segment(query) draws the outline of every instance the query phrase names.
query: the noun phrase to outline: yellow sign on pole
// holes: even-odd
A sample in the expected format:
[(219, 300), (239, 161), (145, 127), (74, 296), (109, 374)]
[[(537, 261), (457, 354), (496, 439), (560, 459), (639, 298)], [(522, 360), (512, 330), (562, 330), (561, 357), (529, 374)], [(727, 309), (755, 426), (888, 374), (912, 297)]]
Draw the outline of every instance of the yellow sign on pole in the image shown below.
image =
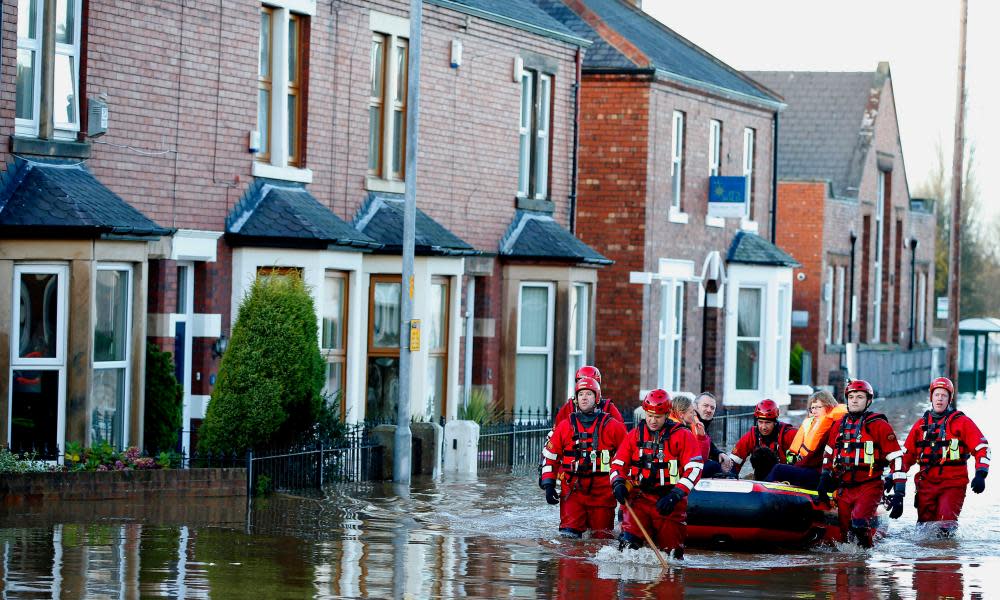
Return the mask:
[(410, 335), (409, 348), (412, 353), (420, 350), (420, 319), (414, 319), (410, 321)]

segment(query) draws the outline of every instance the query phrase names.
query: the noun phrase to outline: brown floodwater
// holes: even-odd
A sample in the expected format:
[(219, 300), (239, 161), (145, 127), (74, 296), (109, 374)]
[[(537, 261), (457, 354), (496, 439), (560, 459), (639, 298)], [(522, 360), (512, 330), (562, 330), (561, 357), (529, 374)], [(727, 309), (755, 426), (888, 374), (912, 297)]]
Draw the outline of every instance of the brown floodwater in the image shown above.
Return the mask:
[[(874, 550), (864, 552), (852, 546), (800, 551), (730, 552), (690, 549), (684, 561), (673, 561), (664, 573), (650, 550), (619, 554), (611, 541), (562, 539), (557, 536), (558, 509), (546, 505), (533, 475), (492, 475), (472, 479), (416, 480), (409, 489), (387, 484), (343, 484), (305, 495), (277, 494), (251, 503), (206, 500), (195, 504), (164, 503), (138, 506), (107, 503), (16, 507), (0, 512), (0, 598), (356, 598), (638, 598), (1000, 598), (1000, 516), (994, 508), (1000, 498), (1000, 482), (989, 478), (984, 495), (968, 495), (957, 536), (943, 541), (916, 528), (912, 504), (900, 520), (889, 522), (888, 535)], [(984, 397), (961, 403), (991, 439), (1000, 440), (1000, 412)], [(923, 407), (923, 399), (880, 402), (900, 433)]]

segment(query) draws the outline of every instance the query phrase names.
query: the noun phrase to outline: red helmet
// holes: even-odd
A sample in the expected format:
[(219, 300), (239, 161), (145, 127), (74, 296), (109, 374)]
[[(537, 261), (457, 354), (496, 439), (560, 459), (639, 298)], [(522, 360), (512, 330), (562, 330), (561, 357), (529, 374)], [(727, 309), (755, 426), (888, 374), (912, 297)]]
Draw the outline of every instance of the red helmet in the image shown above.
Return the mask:
[(671, 400), (667, 392), (661, 389), (653, 389), (647, 393), (642, 403), (642, 407), (647, 414), (662, 415), (669, 415), (672, 409)]
[(944, 377), (938, 377), (932, 381), (929, 387), (929, 393), (933, 394), (934, 390), (939, 388), (944, 389), (949, 392), (949, 400), (953, 399), (955, 395), (955, 389), (951, 379)]
[(601, 389), (600, 384), (596, 379), (589, 377), (582, 377), (577, 380), (574, 395), (574, 402), (580, 390), (590, 390), (594, 392), (596, 396), (596, 402), (599, 403), (601, 399)]
[(585, 365), (578, 369), (575, 375), (575, 379), (578, 380), (585, 377), (594, 379), (599, 385), (601, 382), (601, 373), (595, 366)]
[(766, 399), (759, 402), (756, 406), (754, 412), (755, 419), (773, 420), (777, 421), (779, 414), (779, 407), (772, 399)]
[(866, 393), (870, 402), (874, 397), (874, 391), (870, 383), (864, 380), (857, 379), (849, 382), (845, 388), (844, 393), (845, 401), (848, 394), (853, 391), (862, 391)]

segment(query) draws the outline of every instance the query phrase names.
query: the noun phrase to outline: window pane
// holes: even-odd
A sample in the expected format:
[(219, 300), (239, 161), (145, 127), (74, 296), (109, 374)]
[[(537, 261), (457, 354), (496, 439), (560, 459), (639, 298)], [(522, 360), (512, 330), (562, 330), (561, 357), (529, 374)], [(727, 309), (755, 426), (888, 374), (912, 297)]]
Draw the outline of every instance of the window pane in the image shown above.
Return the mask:
[(442, 414), (442, 403), (444, 398), (445, 388), (445, 357), (441, 356), (428, 357), (427, 367), (425, 416), (432, 420), (437, 420)]
[(405, 104), (408, 81), (407, 83), (408, 73), (408, 50), (406, 46), (397, 46), (396, 51), (396, 74), (397, 72), (396, 87), (394, 97), (394, 101)]
[(680, 379), (681, 375), (682, 349), (682, 342), (681, 338), (676, 338), (674, 341), (674, 361), (672, 377), (672, 384), (671, 389), (676, 390), (681, 389)]
[(180, 266), (176, 268), (177, 280), (177, 296), (176, 303), (177, 305), (176, 312), (183, 314), (187, 312), (187, 292), (189, 283), (188, 272), (189, 267), (185, 266)]
[(530, 129), (531, 125), (531, 113), (533, 101), (533, 87), (532, 89), (533, 76), (530, 72), (522, 75), (521, 84), (521, 120), (520, 122), (522, 129)]
[(344, 295), (345, 279), (340, 277), (330, 277), (326, 279), (327, 297), (323, 306), (322, 349), (343, 349), (343, 334), (345, 322), (344, 316), (345, 310)]
[(683, 302), (684, 288), (683, 283), (678, 283), (674, 289), (674, 329), (673, 333), (676, 335), (681, 335), (683, 327)]
[(34, 119), (34, 95), (35, 73), (34, 68), (35, 52), (31, 50), (18, 49), (17, 54), (16, 105), (16, 117), (22, 119)]
[(18, 357), (23, 358), (53, 358), (57, 356), (57, 335), (60, 325), (57, 321), (59, 317), (58, 306), (58, 276), (54, 274), (37, 274), (25, 273), (20, 276), (19, 337), (19, 348)]
[(377, 282), (375, 286), (374, 297), (374, 313), (372, 317), (374, 321), (374, 328), (372, 338), (372, 346), (378, 348), (400, 348), (401, 283)]
[(365, 420), (390, 420), (395, 421), (398, 401), (399, 387), (399, 359), (391, 357), (380, 357), (378, 358), (369, 358), (367, 377), (366, 404)]
[(112, 369), (95, 369), (93, 373), (93, 387), (91, 396), (90, 425), (90, 444), (106, 441), (116, 448), (121, 448), (123, 441), (123, 426), (125, 382), (125, 368), (114, 368)]
[(369, 171), (378, 171), (380, 162), (382, 138), (381, 121), (381, 107), (377, 106), (369, 106)]
[(288, 152), (290, 157), (295, 157), (299, 154), (296, 150), (296, 141), (298, 130), (298, 113), (297, 109), (298, 105), (298, 99), (297, 95), (289, 93), (287, 97), (288, 130), (287, 135)]
[(62, 44), (75, 44), (75, 32), (76, 4), (75, 0), (57, 0), (56, 5), (56, 42)]
[(446, 297), (447, 285), (438, 283), (440, 284), (432, 284), (428, 307), (429, 315), (427, 330), (427, 345), (429, 349), (443, 349), (446, 345), (445, 332), (447, 299)]
[(518, 193), (521, 195), (527, 195), (529, 182), (530, 170), (530, 133), (526, 132), (520, 135), (520, 157), (519, 170)]
[(393, 135), (392, 172), (402, 178), (405, 147), (405, 134), (404, 111), (400, 110), (393, 110)]
[(78, 121), (76, 90), (76, 71), (75, 62), (72, 56), (56, 54), (54, 64), (53, 116), (54, 122), (58, 124), (69, 124), (76, 125)]
[(271, 41), (272, 37), (271, 28), (271, 14), (269, 11), (261, 12), (260, 19), (259, 60), (259, 77), (263, 79), (271, 79)]
[(581, 352), (585, 352), (587, 340), (587, 328), (589, 312), (588, 309), (588, 287), (584, 285), (577, 285), (573, 287), (573, 302), (571, 310), (571, 319), (570, 323), (571, 329), (570, 337), (573, 350)]
[(18, 9), (17, 34), (18, 38), (36, 39), (36, 33), (38, 5), (39, 0), (21, 0), (17, 2)]
[(761, 290), (753, 288), (739, 289), (738, 306), (737, 337), (759, 337), (760, 331)]
[(326, 363), (325, 391), (328, 395), (336, 414), (341, 418), (344, 416), (340, 414), (341, 400), (341, 396), (343, 388), (343, 363), (339, 362)]
[(41, 456), (53, 455), (58, 444), (57, 437), (59, 394), (59, 370), (14, 370), (12, 374), (11, 413), (10, 431), (11, 433), (10, 446), (12, 452), (38, 451)]
[(384, 70), (383, 66), (384, 50), (384, 43), (382, 39), (374, 39), (372, 43), (371, 53), (370, 80), (370, 96), (381, 98), (383, 94), (383, 78)]
[(288, 25), (288, 46), (287, 50), (288, 60), (288, 80), (293, 83), (298, 80), (299, 27), (299, 20), (295, 18), (290, 18)]
[(546, 392), (548, 355), (534, 355), (518, 354), (516, 361), (516, 393), (515, 410), (520, 411), (547, 412)]
[(758, 388), (759, 342), (755, 341), (738, 341), (736, 347), (737, 354), (736, 369), (736, 388), (742, 390), (754, 390)]
[(270, 114), (270, 91), (265, 89), (260, 89), (258, 101), (258, 129), (260, 137), (260, 153), (265, 155), (269, 154)]
[(547, 347), (548, 334), (548, 288), (542, 287), (523, 287), (521, 291), (520, 322), (520, 340), (519, 345), (523, 347)]
[(96, 313), (94, 340), (94, 362), (126, 360), (127, 339), (128, 271), (98, 270), (96, 280), (96, 293), (95, 297)]

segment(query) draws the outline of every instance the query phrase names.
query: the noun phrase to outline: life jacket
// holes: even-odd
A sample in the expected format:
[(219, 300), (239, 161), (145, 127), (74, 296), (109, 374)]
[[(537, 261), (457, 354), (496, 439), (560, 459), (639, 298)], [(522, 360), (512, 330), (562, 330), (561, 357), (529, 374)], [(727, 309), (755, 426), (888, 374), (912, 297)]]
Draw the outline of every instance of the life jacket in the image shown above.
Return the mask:
[(948, 437), (948, 426), (955, 418), (965, 415), (959, 411), (953, 411), (939, 418), (933, 418), (931, 411), (925, 411), (922, 427), (923, 433), (923, 438), (915, 443), (917, 458), (921, 468), (940, 466), (958, 466), (965, 467), (970, 456), (968, 450), (958, 437)]
[(561, 467), (563, 472), (571, 474), (575, 477), (587, 478), (609, 473), (614, 448), (600, 449), (600, 434), (602, 425), (611, 418), (609, 414), (597, 411), (592, 427), (589, 431), (581, 421), (577, 412), (570, 414), (570, 421), (573, 431), (573, 447), (563, 451)]
[(833, 423), (838, 419), (846, 415), (847, 411), (846, 405), (839, 404), (822, 415), (815, 417), (808, 417), (799, 428), (793, 441), (786, 454), (787, 464), (794, 464), (802, 460), (819, 449)]
[(754, 450), (761, 447), (771, 449), (775, 454), (775, 456), (782, 457), (781, 442), (784, 438), (786, 432), (791, 426), (783, 422), (778, 422), (771, 435), (767, 437), (762, 436), (757, 426), (753, 427), (754, 437)]
[[(637, 442), (638, 457), (634, 461), (637, 471), (637, 480), (641, 489), (649, 489), (657, 487), (672, 486), (678, 482), (681, 472), (678, 457), (667, 455), (670, 436), (679, 429), (686, 427), (675, 421), (667, 420), (663, 428), (654, 435), (648, 429), (644, 423), (640, 425)], [(652, 436), (647, 438), (647, 433)]]
[(855, 471), (865, 470), (870, 473), (877, 470), (881, 471), (888, 463), (882, 453), (881, 445), (876, 442), (868, 431), (867, 426), (871, 423), (879, 420), (889, 422), (883, 414), (865, 412), (858, 418), (852, 421), (849, 414), (843, 418), (834, 445), (834, 456), (833, 469), (834, 473), (840, 475)]

